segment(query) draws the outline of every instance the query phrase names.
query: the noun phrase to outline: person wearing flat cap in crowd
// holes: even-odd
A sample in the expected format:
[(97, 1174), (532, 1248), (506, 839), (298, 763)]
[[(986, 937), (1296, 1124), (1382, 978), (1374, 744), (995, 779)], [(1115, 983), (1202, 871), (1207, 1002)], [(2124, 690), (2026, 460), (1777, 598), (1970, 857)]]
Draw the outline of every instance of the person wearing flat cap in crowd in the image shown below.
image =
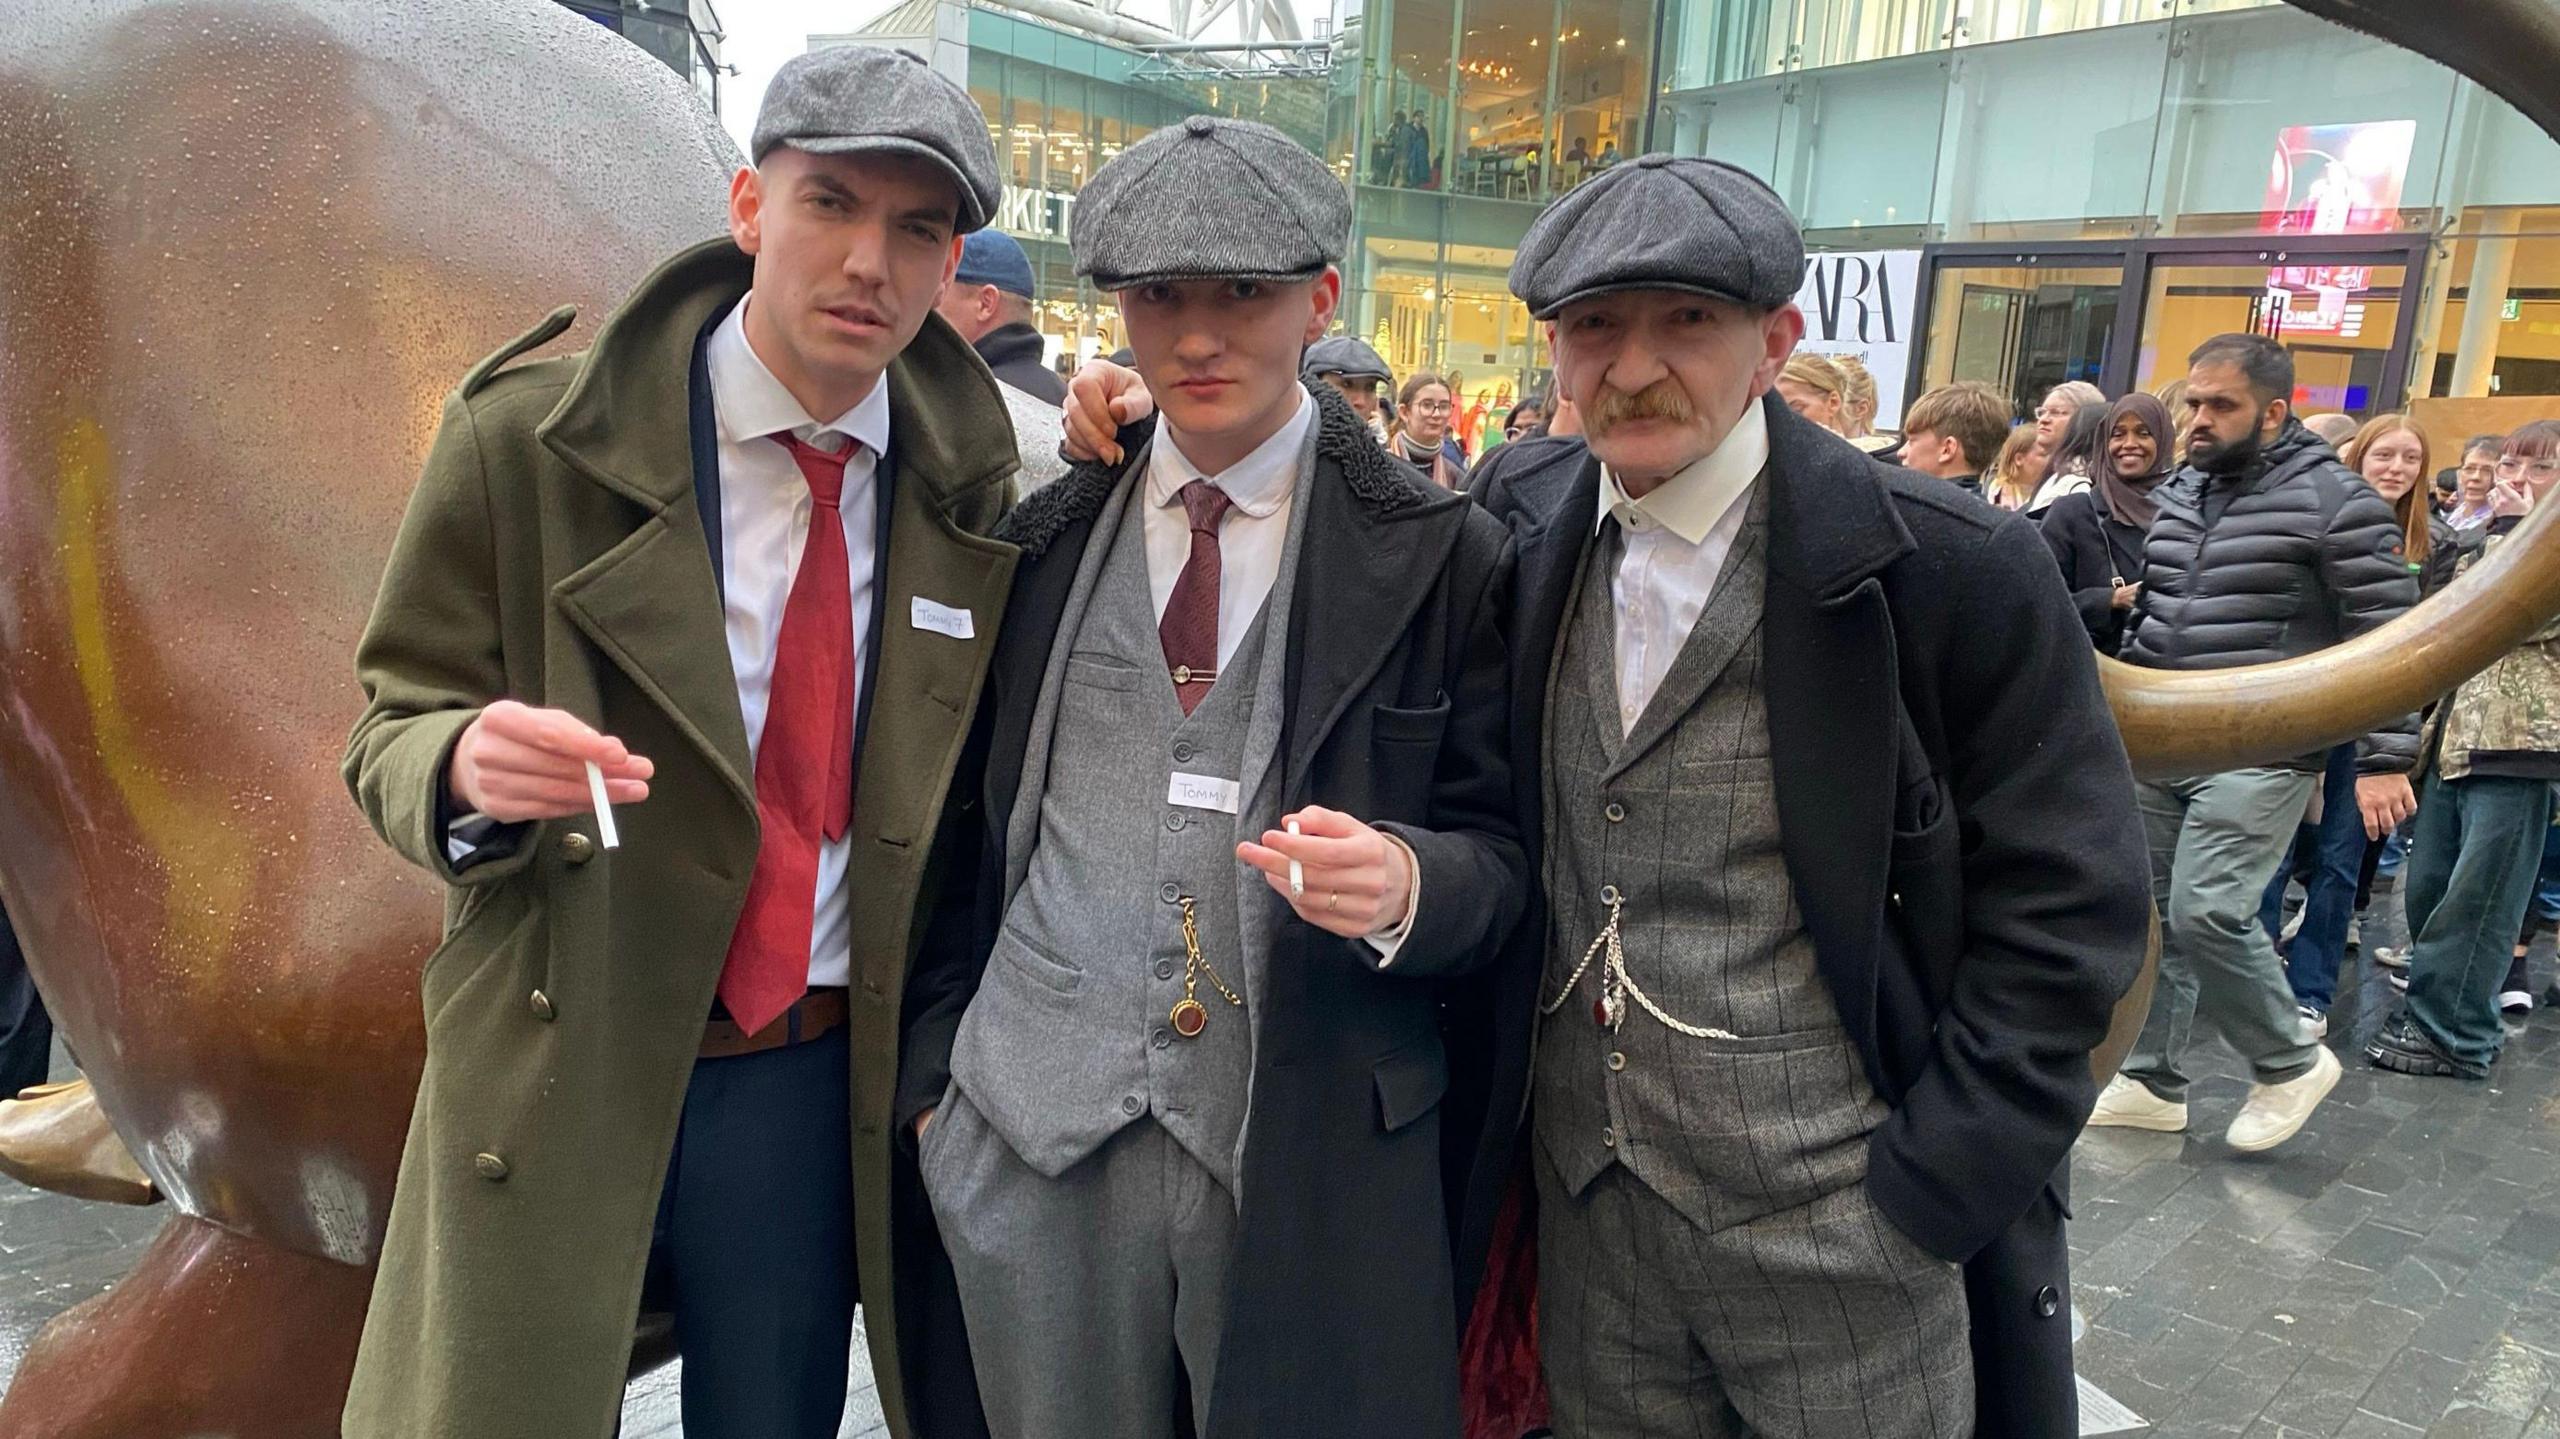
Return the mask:
[(1036, 288), (1031, 263), (1017, 240), (1001, 231), (985, 227), (966, 236), (957, 270), (935, 308), (975, 349), (1002, 383), (1055, 407), (1065, 400), (1065, 383), (1043, 360), (1044, 340), (1032, 322)]
[(1301, 370), (1304, 378), (1324, 382), (1338, 391), (1384, 446), (1388, 430), (1381, 409), (1380, 386), (1393, 384), (1393, 373), (1385, 361), (1372, 347), (1355, 336), (1345, 334), (1323, 338), (1308, 348)]
[[(1557, 389), (1580, 407), (1589, 449), (1500, 474), (1478, 496), (1521, 546), (1512, 634), (1515, 808), (1542, 888), (1507, 957), (1492, 1113), (1530, 1112), (1516, 1157), (1507, 1127), (1490, 1127), (1468, 1203), (1471, 1236), (1527, 1229), (1504, 1184), (1521, 1158), (1534, 1173), (1538, 1335), (1559, 1438), (2049, 1436), (2076, 1433), (2063, 1201), (2067, 1155), (2094, 1098), (2090, 1055), (2143, 962), (2149, 914), (2132, 780), (2079, 622), (2033, 525), (1871, 457), (1788, 409), (1771, 385), (1803, 334), (1798, 224), (1766, 184), (1716, 161), (1647, 154), (1558, 198), (1524, 237), (1509, 280), (1534, 317), (1554, 322)], [(1487, 1328), (1519, 1318), (1520, 1253), (1499, 1246), (1476, 1309)], [(1516, 1352), (1479, 1330), (1470, 1356)]]
[[(927, 852), (960, 760), (1014, 559), (991, 538), (1017, 459), (995, 382), (931, 306), (999, 197), (999, 169), (983, 119), (964, 91), (899, 51), (846, 47), (794, 58), (774, 78), (730, 196), (730, 234), (673, 256), (574, 355), (512, 364), (572, 322), (566, 310), (474, 367), (451, 395), (356, 658), (368, 702), (344, 760), (354, 797), (386, 842), (447, 886), (447, 936), (422, 973), (426, 1061), (344, 1419), (346, 1435), (548, 1439), (613, 1431), (641, 1308), (672, 1310), (692, 1439), (833, 1439), (842, 1420), (857, 1297), (889, 1432), (910, 1435), (911, 1370), (899, 1261), (939, 1250), (891, 1128), (902, 981), (933, 892), (972, 877)], [(589, 803), (588, 763), (607, 786), (619, 848)]]
[(1104, 165), (1080, 195), (1070, 240), (1077, 271), (1118, 300), (1139, 368), (1163, 413), (1015, 509), (998, 532), (1022, 551), (981, 724), (987, 752), (977, 909), (930, 935), (914, 984), (900, 1103), (956, 1276), (987, 1419), (997, 1439), (1168, 1439), (1173, 1435), (1455, 1436), (1458, 1399), (1444, 1142), (1465, 1153), (1481, 1120), (1485, 1027), (1454, 1012), (1520, 912), (1528, 879), (1511, 823), (1501, 634), (1510, 568), (1501, 525), (1387, 457), (1340, 394), (1300, 379), (1301, 352), (1335, 316), (1349, 196), (1323, 162), (1269, 126), (1199, 115), (1150, 135)]

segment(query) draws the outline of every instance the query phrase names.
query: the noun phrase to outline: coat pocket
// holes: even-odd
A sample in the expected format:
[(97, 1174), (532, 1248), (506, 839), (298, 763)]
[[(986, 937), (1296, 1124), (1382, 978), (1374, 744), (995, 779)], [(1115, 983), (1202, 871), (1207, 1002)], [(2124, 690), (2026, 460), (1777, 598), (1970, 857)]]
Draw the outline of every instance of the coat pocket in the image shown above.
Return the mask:
[(427, 1033), (433, 1036), (446, 1011), (479, 976), (520, 948), (538, 931), (546, 910), (531, 901), (517, 885), (507, 884), (494, 888), (489, 899), (472, 911), (427, 960), (419, 978), (422, 1008)]
[(1431, 1112), (1445, 1095), (1449, 1080), (1445, 1050), (1437, 1036), (1426, 1037), (1382, 1057), (1372, 1066), (1383, 1131), (1397, 1132)]

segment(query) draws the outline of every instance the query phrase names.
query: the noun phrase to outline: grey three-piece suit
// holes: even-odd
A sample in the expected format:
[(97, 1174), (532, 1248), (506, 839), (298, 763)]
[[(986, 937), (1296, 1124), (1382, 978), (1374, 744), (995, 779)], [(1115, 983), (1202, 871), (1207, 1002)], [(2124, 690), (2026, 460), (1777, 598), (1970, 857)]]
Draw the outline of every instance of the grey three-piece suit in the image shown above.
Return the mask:
[[(1864, 1187), (1869, 1135), (1888, 1116), (1817, 967), (1782, 854), (1760, 648), (1769, 486), (1764, 475), (1703, 612), (1632, 730), (1619, 719), (1612, 580), (1621, 548), (1614, 520), (1587, 544), (1550, 679), (1546, 731), (1546, 884), (1552, 909), (1534, 1085), (1544, 1357), (1563, 1439), (1762, 1435), (1825, 1439), (1969, 1435), (1974, 1418), (1965, 1290), (1957, 1266), (1932, 1258), (1880, 1216)], [(1568, 993), (1565, 982), (1609, 923), (1615, 897), (1627, 974), (1664, 1014), (1713, 1035), (1679, 1033), (1630, 994), (1614, 1029), (1595, 1017), (1607, 960), (1597, 955)]]
[[(1129, 1416), (1159, 1416), (1167, 1436), (1177, 1410), (1175, 1354), (1188, 1374), (1197, 1422), (1205, 1427), (1239, 1209), (1237, 1182), (1272, 931), (1266, 881), (1235, 859), (1236, 840), (1278, 825), (1285, 638), (1316, 443), (1310, 425), (1281, 568), (1261, 612), (1194, 713), (1184, 716), (1163, 659), (1141, 526), (1148, 465), (1134, 461), (1097, 519), (1054, 643), (1011, 820), (1005, 925), (953, 1045), (951, 1095), (921, 1143), (922, 1169), (969, 1315), (1003, 1317), (1003, 1339), (974, 1345), (981, 1395), (997, 1436), (1154, 1438)], [(1243, 1003), (1232, 1003), (1203, 971), (1190, 989), (1209, 1017), (1197, 1038), (1175, 1034), (1168, 1016), (1187, 990), (1182, 899), (1190, 898), (1204, 960)], [(1238, 813), (1168, 803), (1175, 774), (1238, 781)]]

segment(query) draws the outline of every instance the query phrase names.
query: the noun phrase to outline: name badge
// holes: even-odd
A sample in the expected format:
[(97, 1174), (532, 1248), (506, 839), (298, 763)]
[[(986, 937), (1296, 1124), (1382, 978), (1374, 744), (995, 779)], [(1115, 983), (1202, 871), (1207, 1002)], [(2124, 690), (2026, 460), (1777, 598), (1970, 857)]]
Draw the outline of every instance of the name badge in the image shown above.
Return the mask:
[(959, 640), (974, 639), (973, 613), (967, 609), (949, 607), (919, 596), (911, 600), (911, 622), (914, 629), (941, 634)]
[(1240, 811), (1241, 785), (1235, 780), (1176, 772), (1171, 777), (1166, 803), (1176, 806), (1208, 810), (1233, 815)]

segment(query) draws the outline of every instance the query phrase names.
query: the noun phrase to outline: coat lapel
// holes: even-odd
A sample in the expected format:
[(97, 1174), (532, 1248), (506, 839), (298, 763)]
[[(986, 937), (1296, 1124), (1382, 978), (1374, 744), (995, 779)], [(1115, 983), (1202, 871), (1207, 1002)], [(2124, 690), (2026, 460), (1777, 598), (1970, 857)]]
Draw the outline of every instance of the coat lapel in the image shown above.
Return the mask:
[(727, 654), (723, 604), (695, 487), (691, 361), (700, 335), (713, 316), (743, 295), (753, 274), (749, 260), (725, 240), (681, 252), (648, 278), (598, 333), (585, 366), (537, 434), (571, 469), (638, 506), (642, 518), (626, 536), (553, 587), (555, 603), (710, 762), (742, 805), (752, 810), (754, 797), (745, 732)]
[(1297, 589), (1289, 618), (1289, 707), (1284, 738), (1284, 803), (1291, 802), (1294, 777), (1305, 774), (1312, 759), (1362, 688), (1377, 674), (1437, 582), (1471, 503), (1461, 494), (1436, 489), (1382, 451), (1358, 418), (1330, 387), (1316, 386), (1320, 411), (1315, 475), (1310, 485)]
[(1893, 626), (1878, 574), (1915, 546), (1874, 466), (1777, 403), (1773, 392), (1768, 401), (1771, 441), (1764, 632), (1764, 685), (1784, 858), (1826, 982), (1877, 1083), (1883, 1084), (1875, 1024), (1877, 950), (1886, 894), (1900, 738), (1898, 683)]

